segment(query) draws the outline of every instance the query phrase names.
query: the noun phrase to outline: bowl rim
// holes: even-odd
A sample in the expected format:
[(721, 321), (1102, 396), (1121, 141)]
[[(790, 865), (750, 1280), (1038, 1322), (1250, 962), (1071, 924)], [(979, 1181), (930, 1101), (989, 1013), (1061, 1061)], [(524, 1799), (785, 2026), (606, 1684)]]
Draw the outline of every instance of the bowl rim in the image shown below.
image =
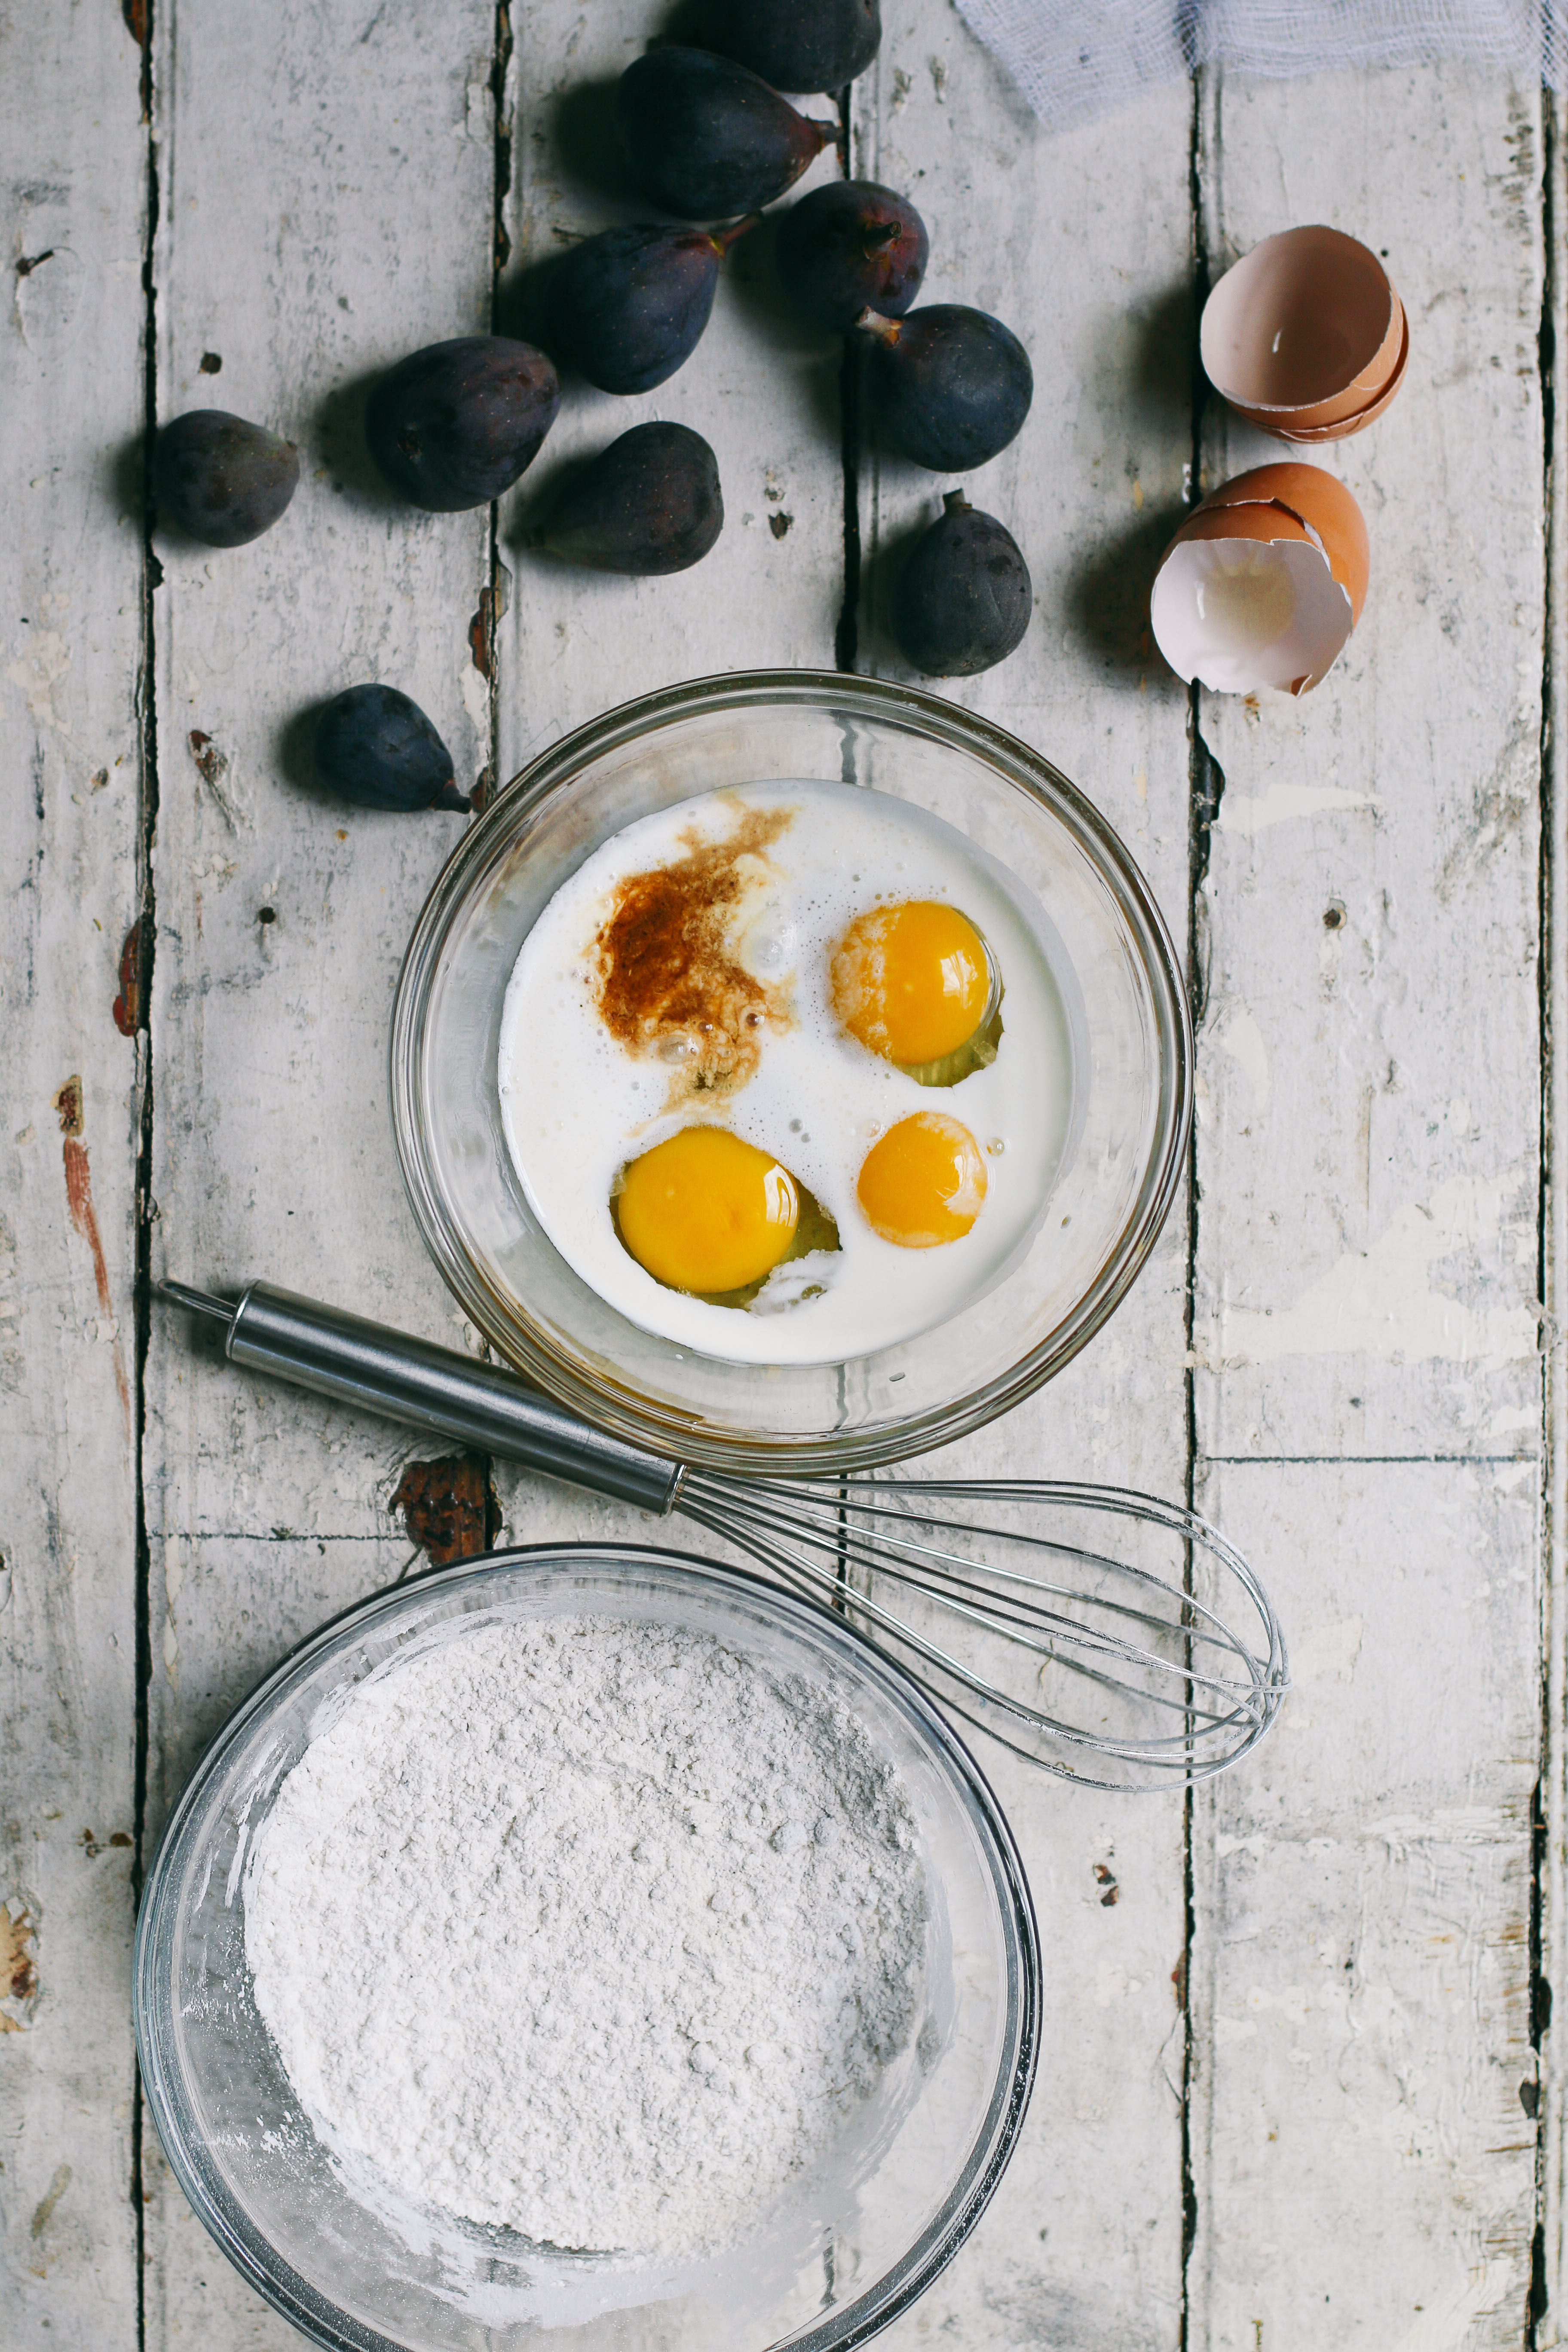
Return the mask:
[[(760, 668), (720, 673), (667, 686), (604, 712), (548, 745), (499, 791), (453, 848), (432, 886), (409, 938), (396, 984), (387, 1054), (393, 1128), (406, 1197), (427, 1251), (464, 1314), (515, 1370), (555, 1401), (626, 1441), (695, 1465), (749, 1475), (875, 1468), (951, 1444), (1001, 1417), (1061, 1370), (1102, 1328), (1142, 1271), (1162, 1231), (1185, 1171), (1194, 1105), (1194, 1029), (1180, 957), (1152, 890), (1120, 835), (1093, 803), (1039, 751), (984, 717), (919, 688), (849, 673), (807, 668)], [(449, 922), (494, 843), (592, 757), (693, 716), (765, 703), (834, 709), (934, 735), (987, 759), (1068, 824), (1118, 906), (1139, 949), (1162, 1047), (1153, 1143), (1121, 1238), (1077, 1303), (1049, 1335), (1001, 1374), (963, 1397), (859, 1429), (800, 1437), (751, 1433), (743, 1439), (644, 1395), (628, 1381), (610, 1386), (563, 1355), (544, 1333), (511, 1317), (448, 1216), (420, 1116), (419, 1032), (427, 990)]]
[(379, 1618), (391, 1618), (437, 1591), (579, 1560), (649, 1568), (720, 1591), (739, 1591), (784, 1620), (831, 1627), (835, 1637), (915, 1724), (961, 1787), (990, 1864), (1007, 1955), (1007, 2006), (1003, 2057), (982, 2124), (943, 2209), (884, 2274), (832, 2316), (776, 2342), (783, 2352), (845, 2352), (878, 2333), (921, 2297), (970, 2236), (1015, 2152), (1037, 2071), (1043, 1998), (1042, 1958), (1032, 1893), (1012, 1828), (983, 1770), (939, 1706), (906, 1670), (838, 1612), (745, 1569), (657, 1545), (577, 1540), (514, 1547), (422, 1573), (350, 1605), (293, 1647), (232, 1712), (191, 1771), (161, 1833), (138, 1907), (132, 1962), (132, 2020), (141, 2083), (163, 2154), (189, 2204), (222, 2252), (258, 2294), (324, 2352), (417, 2352), (342, 2311), (279, 2254), (250, 2221), (217, 2172), (204, 2172), (180, 2116), (176, 2070), (166, 2061), (157, 1995), (178, 1914), (172, 1901), (180, 1863), (205, 1796), (244, 1735), (326, 1654), (348, 1646)]

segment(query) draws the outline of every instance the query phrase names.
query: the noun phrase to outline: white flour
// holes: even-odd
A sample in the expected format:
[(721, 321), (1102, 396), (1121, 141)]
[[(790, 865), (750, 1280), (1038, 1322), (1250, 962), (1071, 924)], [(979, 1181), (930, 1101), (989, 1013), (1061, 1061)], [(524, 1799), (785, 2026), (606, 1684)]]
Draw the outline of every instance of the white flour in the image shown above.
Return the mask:
[(412, 2194), (555, 2246), (679, 2254), (721, 2242), (826, 2150), (915, 2032), (921, 2012), (927, 1900), (908, 1806), (895, 1774), (841, 1706), (794, 1678), (776, 1685), (712, 1639), (635, 1621), (561, 1618), (466, 1632), (367, 1687), (288, 1775), (247, 1874), (246, 1943), (258, 2003), (307, 2114)]

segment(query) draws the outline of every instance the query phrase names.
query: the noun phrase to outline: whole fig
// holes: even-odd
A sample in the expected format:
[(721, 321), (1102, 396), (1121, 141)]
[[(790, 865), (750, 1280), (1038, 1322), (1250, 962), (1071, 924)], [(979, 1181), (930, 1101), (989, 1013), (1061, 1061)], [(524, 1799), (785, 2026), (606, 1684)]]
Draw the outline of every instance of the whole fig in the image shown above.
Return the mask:
[(616, 88), (616, 117), (637, 180), (649, 198), (679, 217), (692, 220), (724, 219), (758, 210), (787, 189), (826, 144), (837, 138), (837, 125), (805, 120), (766, 83), (729, 59), (695, 48), (667, 47), (649, 51), (625, 70)]
[(453, 512), (488, 504), (513, 485), (534, 457), (557, 414), (560, 384), (548, 356), (526, 343), (493, 335), (456, 339), (422, 349), (394, 366), (374, 385), (366, 406), (366, 435), (374, 460), (394, 487), (428, 512)]
[(721, 231), (647, 226), (614, 228), (586, 240), (562, 263), (554, 295), (552, 323), (562, 348), (591, 382), (603, 390), (626, 394), (651, 389), (679, 370), (700, 340), (711, 312), (720, 260), (738, 238), (756, 225), (755, 215)]
[(837, 91), (866, 69), (877, 53), (881, 36), (879, 0), (725, 0), (718, 46), (776, 89), (800, 92)]
[(1032, 402), (1032, 370), (1026, 350), (1010, 330), (989, 315), (963, 305), (931, 305), (900, 319), (883, 318), (868, 308), (855, 323), (877, 338), (871, 357), (870, 400), (882, 438), (889, 446), (931, 470), (952, 473), (970, 470), (999, 454), (1016, 436)]
[(363, 805), (406, 812), (437, 806), (464, 812), (471, 803), (456, 787), (452, 759), (434, 725), (412, 699), (394, 688), (368, 683), (344, 690), (324, 707), (317, 722), (314, 745), (316, 772), (330, 790)]
[(914, 300), (924, 275), (929, 251), (928, 234), (917, 211), (892, 191), (870, 182), (837, 181), (813, 190), (784, 214), (775, 251), (780, 279), (791, 299), (825, 331), (845, 333), (868, 307), (882, 316), (901, 315)]
[(299, 481), (299, 457), (294, 445), (228, 412), (190, 411), (166, 425), (158, 435), (153, 467), (158, 514), (195, 539), (217, 549), (249, 543), (271, 527), (287, 509)]
[(570, 484), (529, 542), (578, 564), (622, 574), (651, 577), (688, 569), (709, 552), (722, 530), (723, 511), (716, 457), (706, 439), (689, 428), (675, 423), (653, 422), (632, 428), (612, 444)]
[(944, 513), (920, 537), (905, 566), (894, 598), (894, 628), (901, 649), (913, 667), (931, 677), (971, 676), (1001, 661), (1017, 646), (1026, 629), (1033, 607), (1032, 583), (1026, 562), (1013, 537), (996, 519), (971, 508), (961, 490), (944, 497)]

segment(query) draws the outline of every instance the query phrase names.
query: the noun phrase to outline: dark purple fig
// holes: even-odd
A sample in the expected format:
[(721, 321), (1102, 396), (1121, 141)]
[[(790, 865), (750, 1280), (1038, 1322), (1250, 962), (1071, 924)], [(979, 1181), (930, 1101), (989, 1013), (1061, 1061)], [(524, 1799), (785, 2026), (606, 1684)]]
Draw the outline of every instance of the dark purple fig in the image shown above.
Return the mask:
[(287, 509), (300, 478), (296, 446), (259, 426), (223, 411), (195, 411), (174, 419), (158, 434), (155, 459), (155, 490), (159, 517), (206, 545), (223, 549), (248, 543), (270, 528)]
[(821, 328), (835, 334), (847, 331), (867, 307), (886, 317), (904, 313), (915, 299), (924, 275), (929, 251), (928, 235), (918, 212), (892, 191), (868, 182), (837, 181), (808, 193), (783, 216), (776, 247), (779, 276), (789, 297)]
[(879, 0), (724, 0), (718, 47), (776, 89), (799, 92), (837, 91), (866, 69), (877, 53), (881, 36)]
[(395, 488), (428, 512), (452, 512), (487, 504), (509, 489), (531, 464), (556, 415), (560, 399), (557, 374), (547, 355), (526, 343), (494, 335), (451, 340), (420, 350), (395, 366), (374, 385), (366, 406), (366, 436), (375, 462)]
[(855, 323), (878, 338), (871, 355), (870, 395), (881, 436), (889, 446), (931, 470), (951, 473), (970, 470), (992, 459), (1013, 440), (1026, 418), (1032, 398), (1032, 371), (1026, 352), (1010, 330), (985, 313), (964, 306), (932, 304), (902, 319), (886, 319), (868, 308)]
[(919, 539), (900, 579), (894, 607), (894, 627), (900, 647), (912, 666), (930, 677), (970, 676), (999, 663), (1016, 647), (1026, 632), (1033, 607), (1032, 582), (1023, 554), (1005, 527), (993, 517), (972, 509), (960, 490), (944, 497), (944, 513)]
[(585, 241), (560, 266), (552, 319), (562, 347), (593, 384), (615, 394), (645, 392), (668, 379), (683, 365), (703, 333), (713, 304), (720, 259), (756, 222), (756, 215), (720, 231), (658, 226), (630, 226), (608, 230)]
[(579, 564), (626, 575), (652, 576), (686, 570), (708, 553), (720, 536), (724, 514), (714, 451), (701, 436), (680, 424), (655, 422), (634, 427), (613, 443), (571, 483), (529, 543)]
[(784, 192), (837, 132), (836, 124), (806, 121), (763, 80), (731, 60), (698, 49), (672, 47), (654, 49), (635, 61), (621, 77), (616, 92), (616, 116), (635, 173), (645, 193), (669, 212), (690, 220), (722, 219), (756, 211)]
[(314, 748), (317, 773), (333, 793), (366, 806), (406, 812), (438, 807), (466, 812), (470, 802), (457, 790), (451, 757), (432, 722), (411, 698), (390, 686), (369, 684), (345, 689), (324, 707), (317, 722)]

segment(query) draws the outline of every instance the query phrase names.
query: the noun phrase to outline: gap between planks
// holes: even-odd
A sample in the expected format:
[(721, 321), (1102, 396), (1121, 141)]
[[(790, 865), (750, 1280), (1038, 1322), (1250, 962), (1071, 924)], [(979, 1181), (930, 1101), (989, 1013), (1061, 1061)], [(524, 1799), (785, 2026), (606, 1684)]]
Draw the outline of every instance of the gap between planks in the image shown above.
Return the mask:
[[(1183, 1801), (1183, 1937), (1179, 1986), (1182, 2034), (1179, 2139), (1181, 2237), (1178, 2323), (1178, 2352), (1189, 2352), (1192, 2337), (1192, 2264), (1197, 2243), (1199, 2214), (1193, 2135), (1194, 2044), (1192, 2005), (1193, 1961), (1196, 1926), (1194, 1791), (1188, 1786)], [(1188, 373), (1190, 410), (1189, 478), (1193, 499), (1200, 499), (1207, 386), (1199, 348), (1199, 325), (1212, 275), (1205, 205), (1205, 157), (1218, 147), (1220, 96), (1218, 78), (1201, 71), (1193, 73), (1188, 161), (1189, 235), (1191, 259)], [(1185, 950), (1195, 1065), (1206, 997), (1208, 940), (1205, 887), (1226, 778), (1203, 736), (1202, 689), (1194, 678), (1188, 692), (1189, 796)], [(1199, 1124), (1194, 1116), (1188, 1141), (1184, 1280), (1184, 1502), (1189, 1511), (1197, 1512), (1199, 1473), (1195, 1362), (1200, 1231)], [(1185, 1563), (1185, 1581), (1192, 1586), (1191, 1547)]]
[[(142, 562), (140, 677), (138, 686), (140, 804), (137, 845), (137, 1076), (139, 1090), (135, 1190), (133, 1417), (134, 1569), (134, 1738), (132, 1898), (138, 1909), (147, 1865), (146, 1835), (150, 1765), (150, 1706), (152, 1682), (152, 1564), (145, 1486), (146, 1376), (150, 1344), (154, 1094), (151, 1007), (157, 925), (153, 861), (159, 800), (154, 593), (163, 575), (152, 541), (155, 520), (153, 451), (158, 415), (155, 257), (161, 192), (153, 100), (153, 0), (145, 0), (134, 23), (127, 6), (126, 26), (140, 32), (138, 82), (146, 149), (145, 238), (142, 259), (142, 385), (144, 446), (142, 483)], [(131, 2114), (131, 2195), (135, 2255), (135, 2329), (138, 2352), (146, 2352), (146, 2272), (145, 2113), (138, 2053), (133, 2048)]]
[(1568, 611), (1568, 542), (1557, 505), (1565, 415), (1556, 398), (1555, 365), (1558, 351), (1568, 347), (1568, 318), (1556, 239), (1568, 213), (1563, 150), (1555, 96), (1547, 90), (1542, 99), (1542, 217), (1544, 270), (1538, 356), (1542, 409), (1545, 614), (1542, 694), (1539, 945), (1542, 1092), (1540, 1135), (1542, 1171), (1538, 1271), (1543, 1309), (1542, 1775), (1532, 1818), (1530, 2029), (1537, 2066), (1535, 2211), (1523, 2341), (1528, 2352), (1563, 2343), (1568, 2288), (1564, 2240), (1564, 2084), (1548, 2039), (1554, 1986), (1562, 1988), (1568, 1961), (1564, 1841), (1568, 1833), (1564, 1710), (1568, 1698), (1568, 1450), (1562, 1439), (1568, 1393), (1563, 1283), (1568, 1265), (1568, 1206), (1554, 1142), (1568, 1117), (1568, 1087), (1553, 1040), (1568, 1032), (1568, 977), (1562, 947), (1568, 935), (1568, 779), (1559, 713), (1568, 709), (1563, 628)]

